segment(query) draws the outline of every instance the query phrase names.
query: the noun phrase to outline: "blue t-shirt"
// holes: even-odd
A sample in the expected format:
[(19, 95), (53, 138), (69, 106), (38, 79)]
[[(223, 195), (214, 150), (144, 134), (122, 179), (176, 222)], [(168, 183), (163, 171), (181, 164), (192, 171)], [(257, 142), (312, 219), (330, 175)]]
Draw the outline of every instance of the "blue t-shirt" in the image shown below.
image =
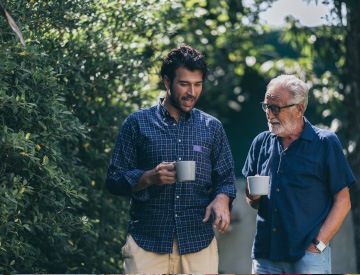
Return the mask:
[[(205, 215), (206, 208), (218, 194), (223, 193), (229, 196), (231, 204), (236, 194), (233, 158), (225, 132), (219, 120), (195, 108), (188, 114), (183, 113), (178, 123), (160, 103), (158, 105), (132, 114), (125, 120), (118, 137), (110, 164), (106, 185), (111, 192), (118, 195), (131, 195), (132, 199), (130, 214), (129, 233), (140, 247), (148, 251), (163, 254), (171, 253), (174, 234), (177, 236), (180, 254), (194, 253), (208, 247), (214, 237), (214, 233), (212, 225), (213, 219), (209, 219), (207, 223), (202, 222)], [(140, 178), (145, 171), (153, 169), (161, 162), (170, 162), (180, 160), (196, 160), (196, 180), (192, 182), (179, 182), (162, 186), (153, 185), (136, 193), (131, 192), (136, 186)]]
[(354, 176), (344, 154), (339, 140), (335, 134), (327, 130), (323, 130), (313, 126), (304, 117), (305, 125), (302, 135), (285, 150), (282, 145), (281, 138), (268, 131), (260, 133), (254, 140), (251, 146), (242, 171), (244, 176), (267, 175), (271, 177), (268, 196), (262, 196), (257, 216), (257, 228), (252, 251), (252, 258), (265, 258), (275, 261), (287, 261), (296, 260), (304, 256), (306, 248), (317, 235), (333, 204), (333, 196), (341, 190), (355, 182)]

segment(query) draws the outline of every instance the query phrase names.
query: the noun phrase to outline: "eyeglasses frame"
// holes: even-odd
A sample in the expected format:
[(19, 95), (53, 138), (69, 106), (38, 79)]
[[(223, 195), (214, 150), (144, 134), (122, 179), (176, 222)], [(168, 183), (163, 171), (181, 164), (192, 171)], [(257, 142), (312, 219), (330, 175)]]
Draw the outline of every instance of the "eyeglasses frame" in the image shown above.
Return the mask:
[[(278, 115), (281, 111), (281, 109), (289, 108), (295, 106), (299, 104), (300, 103), (292, 104), (280, 107), (275, 105), (276, 106), (265, 104), (267, 103), (261, 102), (260, 101), (261, 106), (265, 113), (267, 110), (271, 110), (271, 111), (274, 115)], [(275, 111), (274, 110), (273, 108), (277, 108), (279, 110), (274, 112)]]

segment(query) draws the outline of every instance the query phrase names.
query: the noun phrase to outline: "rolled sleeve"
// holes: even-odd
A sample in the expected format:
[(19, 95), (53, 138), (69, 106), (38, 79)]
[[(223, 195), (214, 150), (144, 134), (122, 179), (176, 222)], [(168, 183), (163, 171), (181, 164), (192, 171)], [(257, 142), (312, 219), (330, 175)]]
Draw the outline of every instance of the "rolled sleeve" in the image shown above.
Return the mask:
[(118, 136), (110, 164), (105, 185), (110, 192), (116, 195), (123, 196), (130, 196), (137, 200), (144, 201), (149, 199), (150, 195), (147, 189), (142, 190), (137, 192), (133, 192), (145, 170), (136, 168), (137, 162), (137, 132), (136, 128), (137, 122), (131, 116), (125, 120)]

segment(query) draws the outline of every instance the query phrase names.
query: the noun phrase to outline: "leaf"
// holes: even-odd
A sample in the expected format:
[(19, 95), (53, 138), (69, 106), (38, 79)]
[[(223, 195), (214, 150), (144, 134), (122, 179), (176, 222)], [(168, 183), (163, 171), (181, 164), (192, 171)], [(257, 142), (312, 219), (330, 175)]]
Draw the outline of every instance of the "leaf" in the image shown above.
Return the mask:
[(21, 195), (21, 194), (25, 192), (25, 188), (23, 186), (19, 191), (18, 193)]
[(71, 115), (73, 114), (69, 111), (63, 111), (60, 113), (65, 114)]
[(41, 125), (43, 129), (47, 130), (47, 128), (45, 124), (41, 121), (39, 121), (37, 122)]
[(46, 165), (48, 162), (48, 158), (45, 154), (44, 158), (43, 156), (42, 165)]
[(24, 224), (23, 227), (27, 229), (27, 230), (31, 232), (32, 231), (29, 225), (28, 224)]
[(1, 12), (8, 22), (13, 31), (16, 33), (20, 40), (20, 41), (24, 47), (25, 46), (25, 42), (22, 34), (20, 30), (15, 22), (11, 16), (6, 10), (2, 4), (1, 0), (0, 2), (0, 10)]

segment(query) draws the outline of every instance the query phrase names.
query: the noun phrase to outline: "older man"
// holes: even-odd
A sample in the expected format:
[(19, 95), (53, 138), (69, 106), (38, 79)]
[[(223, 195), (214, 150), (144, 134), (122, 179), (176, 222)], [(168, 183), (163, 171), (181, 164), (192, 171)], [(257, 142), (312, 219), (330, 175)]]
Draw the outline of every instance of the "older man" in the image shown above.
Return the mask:
[(331, 273), (331, 253), (329, 243), (340, 227), (351, 207), (349, 192), (349, 186), (356, 181), (345, 157), (339, 140), (334, 133), (313, 126), (304, 116), (308, 101), (308, 87), (303, 81), (292, 75), (282, 75), (270, 81), (267, 87), (264, 101), (261, 105), (266, 114), (269, 130), (261, 133), (255, 138), (252, 144), (242, 171), (245, 177), (258, 174), (270, 176), (269, 194), (265, 196), (252, 196), (246, 189), (247, 201), (253, 208), (258, 209), (257, 220), (257, 229), (252, 251), (253, 265), (252, 273)]

